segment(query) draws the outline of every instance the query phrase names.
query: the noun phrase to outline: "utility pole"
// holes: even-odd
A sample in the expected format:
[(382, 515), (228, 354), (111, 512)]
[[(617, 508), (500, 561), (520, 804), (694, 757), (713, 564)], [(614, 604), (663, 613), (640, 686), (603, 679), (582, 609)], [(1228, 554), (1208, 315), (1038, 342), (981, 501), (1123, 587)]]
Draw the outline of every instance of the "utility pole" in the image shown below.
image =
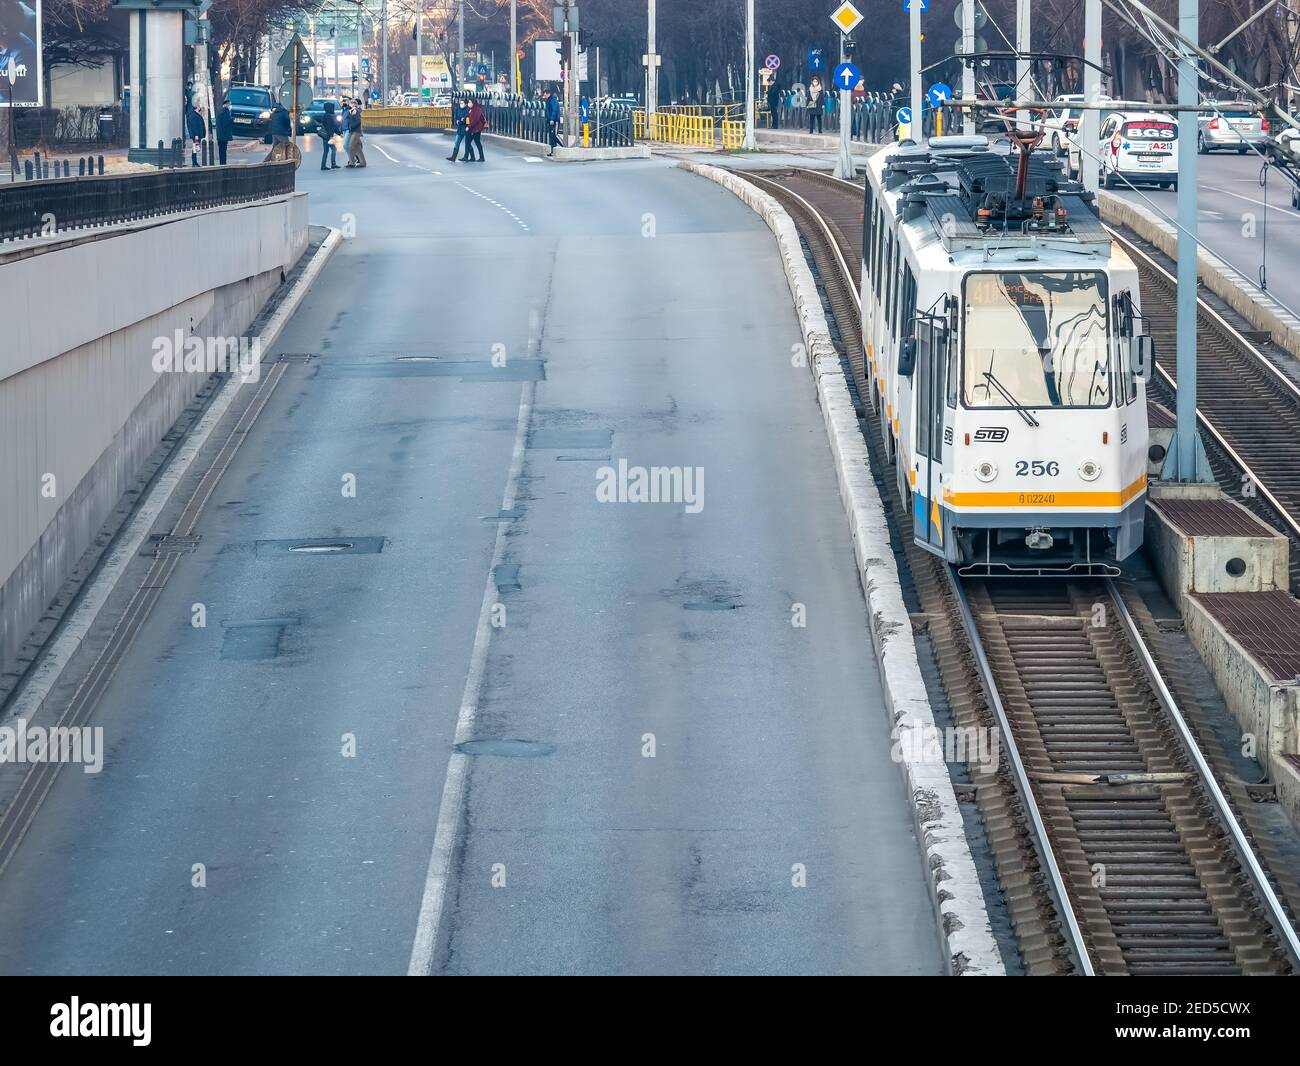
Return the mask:
[(458, 51), (456, 67), (458, 74), (457, 86), (463, 85), (466, 75), (464, 58), (465, 52), (464, 21), (464, 0), (460, 0), (458, 15)]
[[(1030, 0), (1016, 0), (1016, 99), (1027, 99), (1034, 95), (1031, 86), (1031, 61), (1025, 57), (1031, 50), (1031, 23)], [(1027, 131), (1030, 127), (1030, 116), (1027, 110), (1022, 109), (1017, 114), (1017, 128)]]
[[(963, 65), (961, 93), (964, 100), (970, 101), (974, 99), (976, 94), (976, 82), (975, 65), (973, 57), (975, 49), (975, 29), (977, 0), (960, 0), (962, 13), (961, 38), (961, 53), (967, 60)], [(963, 110), (963, 134), (974, 135), (977, 130), (976, 112), (974, 108), (969, 106)], [(1099, 4), (1101, 0), (1088, 0)]]
[(340, 95), (339, 48), (341, 38), (339, 20), (339, 2), (335, 0), (334, 5), (334, 24), (332, 30), (334, 57), (334, 91), (336, 95)]
[(387, 107), (390, 103), (388, 72), (388, 33), (387, 0), (382, 0), (381, 7), (381, 75), (382, 97), (383, 106)]
[(647, 136), (653, 139), (657, 106), (657, 73), (658, 63), (656, 35), (656, 0), (648, 0), (648, 37), (646, 67), (646, 110)]
[(911, 138), (918, 143), (924, 141), (924, 131), (922, 106), (921, 43), (921, 0), (909, 0), (910, 52), (911, 77), (910, 88), (910, 100), (912, 120), (910, 126)]
[(1196, 425), (1197, 389), (1197, 316), (1198, 242), (1197, 233), (1198, 155), (1192, 147), (1196, 144), (1198, 125), (1197, 107), (1200, 103), (1198, 62), (1192, 46), (1199, 46), (1199, 19), (1198, 0), (1179, 0), (1178, 15), (1179, 32), (1187, 40), (1178, 42), (1178, 104), (1190, 109), (1178, 111), (1179, 140), (1177, 205), (1178, 209), (1176, 324), (1176, 431), (1161, 473), (1162, 479), (1188, 482), (1213, 480)]
[(424, 0), (417, 0), (416, 23), (416, 55), (415, 88), (417, 96), (416, 105), (420, 105), (423, 101), (423, 42), (422, 38), (423, 8)]
[(520, 91), (517, 74), (518, 69), (517, 54), (517, 0), (511, 0), (510, 31), (510, 58), (512, 95), (518, 95)]
[(1085, 0), (1085, 28), (1083, 77), (1085, 102), (1093, 107), (1083, 110), (1079, 121), (1080, 173), (1085, 189), (1096, 194), (1099, 187), (1099, 164), (1095, 157), (1098, 150), (1100, 113), (1094, 107), (1100, 102), (1101, 88), (1101, 0)]
[(742, 148), (746, 150), (756, 150), (754, 85), (755, 81), (755, 15), (754, 0), (747, 0), (745, 106), (745, 128)]

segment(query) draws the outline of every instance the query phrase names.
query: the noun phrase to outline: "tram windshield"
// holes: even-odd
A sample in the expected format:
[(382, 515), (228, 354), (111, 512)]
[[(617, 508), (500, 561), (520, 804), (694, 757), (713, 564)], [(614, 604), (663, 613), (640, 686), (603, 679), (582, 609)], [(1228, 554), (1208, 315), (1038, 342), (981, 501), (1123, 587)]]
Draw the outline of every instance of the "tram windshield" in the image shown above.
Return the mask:
[(1111, 404), (1112, 379), (1107, 338), (1107, 279), (1102, 272), (1018, 273), (982, 272), (969, 274), (964, 280), (963, 377), (965, 406), (977, 408), (1053, 407), (1105, 407)]

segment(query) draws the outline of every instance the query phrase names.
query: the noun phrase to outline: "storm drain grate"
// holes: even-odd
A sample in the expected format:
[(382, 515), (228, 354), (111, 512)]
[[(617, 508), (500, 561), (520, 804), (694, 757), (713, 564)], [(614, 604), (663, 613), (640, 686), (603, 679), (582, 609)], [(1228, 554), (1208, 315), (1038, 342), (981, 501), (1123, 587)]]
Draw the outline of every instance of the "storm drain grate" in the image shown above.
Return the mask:
[(142, 548), (140, 554), (146, 556), (159, 556), (171, 553), (191, 553), (195, 551), (201, 539), (200, 535), (150, 534)]

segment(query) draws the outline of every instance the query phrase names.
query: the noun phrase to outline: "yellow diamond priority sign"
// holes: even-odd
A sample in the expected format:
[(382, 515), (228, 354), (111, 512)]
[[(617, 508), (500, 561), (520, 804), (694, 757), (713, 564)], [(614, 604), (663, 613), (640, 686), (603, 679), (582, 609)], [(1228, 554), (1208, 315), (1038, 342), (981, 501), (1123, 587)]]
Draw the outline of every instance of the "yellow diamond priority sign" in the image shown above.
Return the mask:
[(852, 3), (844, 2), (830, 16), (832, 21), (838, 26), (842, 33), (847, 34), (852, 32), (862, 20), (863, 16)]

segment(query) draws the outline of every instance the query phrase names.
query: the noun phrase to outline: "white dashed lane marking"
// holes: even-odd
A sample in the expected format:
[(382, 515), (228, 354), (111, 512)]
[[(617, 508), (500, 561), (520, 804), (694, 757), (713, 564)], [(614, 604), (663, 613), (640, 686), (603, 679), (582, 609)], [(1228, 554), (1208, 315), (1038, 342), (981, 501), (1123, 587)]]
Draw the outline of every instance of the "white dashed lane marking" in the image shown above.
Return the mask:
[(457, 181), (456, 184), (463, 189), (497, 208), (507, 215), (526, 232), (529, 232), (529, 226), (520, 219), (514, 212), (497, 201), (488, 196), (477, 191), (461, 182)]

